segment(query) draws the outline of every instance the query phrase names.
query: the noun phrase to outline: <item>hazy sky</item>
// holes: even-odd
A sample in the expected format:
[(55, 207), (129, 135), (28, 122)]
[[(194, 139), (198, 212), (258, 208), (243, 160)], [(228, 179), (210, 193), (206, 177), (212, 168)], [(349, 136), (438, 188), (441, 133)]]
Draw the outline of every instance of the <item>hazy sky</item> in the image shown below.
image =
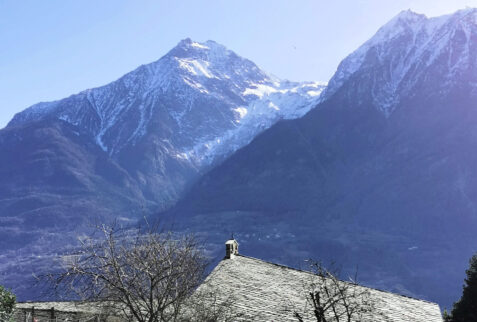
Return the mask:
[(245, 0), (132, 0), (128, 1), (114, 0), (30, 0), (0, 0), (0, 128), (4, 127), (15, 113), (37, 102), (59, 99), (88, 88), (99, 86), (110, 82), (138, 66), (158, 59), (182, 39), (189, 37), (197, 41), (214, 40), (225, 45), (240, 55), (249, 58), (262, 68), (280, 77), (295, 80), (309, 80), (328, 81), (342, 59), (375, 33), (378, 28), (402, 10), (408, 9), (431, 16), (449, 13), (465, 7), (477, 7), (477, 0)]

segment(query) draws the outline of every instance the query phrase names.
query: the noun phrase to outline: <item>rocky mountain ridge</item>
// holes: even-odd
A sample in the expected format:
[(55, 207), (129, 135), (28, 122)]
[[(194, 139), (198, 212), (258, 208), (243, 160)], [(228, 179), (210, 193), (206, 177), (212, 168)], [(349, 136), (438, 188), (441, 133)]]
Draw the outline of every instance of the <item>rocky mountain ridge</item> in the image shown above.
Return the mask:
[[(190, 160), (200, 166), (203, 162), (212, 163), (215, 158), (214, 152), (233, 149), (220, 148), (224, 140), (237, 147), (244, 145), (259, 132), (265, 129), (280, 119), (290, 119), (302, 116), (314, 106), (325, 85), (317, 82), (307, 82), (301, 83), (281, 80), (262, 71), (252, 62), (239, 56), (214, 41), (200, 43), (185, 39), (158, 61), (142, 66), (107, 85), (97, 88), (87, 90), (59, 101), (37, 104), (16, 115), (8, 125), (9, 127), (43, 119), (52, 118), (59, 119), (76, 126), (90, 134), (101, 148), (114, 158), (129, 145), (134, 145), (150, 132), (158, 129), (151, 128), (155, 119), (162, 116), (170, 129), (169, 137), (162, 139), (169, 141), (175, 157)], [(223, 105), (208, 109), (202, 106), (204, 100), (218, 101)], [(167, 106), (165, 114), (162, 110), (161, 101), (174, 101), (174, 106)], [(240, 129), (244, 125), (247, 131)], [(248, 138), (243, 139), (239, 133)], [(198, 131), (196, 124), (201, 125)]]
[(182, 220), (184, 227), (194, 227), (198, 231), (226, 235), (232, 230), (248, 254), (278, 262), (295, 263), (304, 258), (317, 258), (339, 262), (350, 275), (358, 264), (361, 277), (368, 285), (438, 302), (448, 307), (459, 295), (462, 275), (476, 244), (477, 215), (475, 198), (477, 191), (476, 152), (477, 90), (477, 25), (475, 8), (438, 18), (430, 18), (407, 11), (400, 14), (379, 30), (375, 36), (343, 61), (322, 95), (318, 106), (300, 119), (279, 122), (202, 177), (172, 209), (158, 216)]
[[(373, 75), (373, 84), (371, 88), (365, 87), (370, 93), (361, 93), (360, 96), (371, 95), (373, 103), (385, 116), (389, 116), (402, 99), (416, 94), (413, 90), (418, 86), (423, 86), (428, 83), (439, 82), (439, 94), (445, 97), (456, 78), (462, 78), (469, 68), (475, 65), (476, 57), (475, 52), (477, 28), (477, 9), (464, 9), (452, 14), (438, 17), (428, 18), (424, 15), (415, 13), (409, 10), (403, 11), (382, 27), (378, 31), (374, 36), (341, 62), (335, 75), (331, 78), (329, 85), (321, 99), (323, 101), (331, 97), (346, 81), (351, 80), (356, 72), (366, 70), (368, 74)], [(476, 84), (471, 82), (472, 91), (476, 91)], [(433, 64), (439, 64), (439, 69), (434, 68)]]
[(0, 276), (21, 286), (17, 293), (22, 297), (29, 294), (25, 278), (51, 264), (57, 253), (76, 243), (77, 236), (84, 234), (93, 223), (117, 220), (123, 224), (130, 224), (150, 213), (171, 206), (201, 174), (225, 159), (236, 150), (250, 142), (255, 136), (280, 120), (300, 117), (314, 107), (324, 85), (313, 82), (298, 83), (278, 79), (261, 70), (252, 62), (212, 41), (201, 43), (185, 39), (158, 61), (140, 67), (108, 85), (87, 90), (55, 102), (37, 104), (16, 115), (5, 129), (0, 130), (0, 236)]

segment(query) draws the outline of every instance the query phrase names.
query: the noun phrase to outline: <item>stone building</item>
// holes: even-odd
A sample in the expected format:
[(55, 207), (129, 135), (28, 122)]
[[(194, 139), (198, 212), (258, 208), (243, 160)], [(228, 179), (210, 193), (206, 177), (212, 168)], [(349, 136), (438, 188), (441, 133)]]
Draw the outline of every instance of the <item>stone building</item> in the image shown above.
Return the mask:
[[(230, 239), (226, 244), (226, 256), (215, 268), (197, 291), (212, 291), (220, 301), (230, 301), (234, 304), (230, 307), (240, 316), (236, 320), (250, 321), (298, 321), (293, 312), (303, 312), (308, 315), (306, 321), (317, 321), (312, 318), (313, 308), (309, 306), (307, 299), (310, 291), (310, 284), (316, 276), (310, 272), (299, 270), (284, 266), (245, 256), (238, 253), (238, 242)], [(361, 294), (366, 294), (373, 303), (373, 310), (360, 321), (423, 322), (442, 322), (441, 310), (437, 304), (392, 293), (375, 289), (351, 285), (365, 292), (357, 292)]]
[[(293, 314), (297, 312), (303, 313), (304, 321), (317, 321), (312, 317), (313, 309), (307, 299), (310, 293), (309, 284), (315, 282), (316, 275), (307, 271), (299, 270), (239, 254), (237, 241), (233, 239), (226, 242), (225, 257), (209, 275), (194, 295), (207, 294), (214, 294), (214, 306), (223, 304), (232, 311), (232, 321), (299, 321)], [(378, 321), (401, 322), (443, 322), (439, 306), (435, 303), (430, 302), (353, 284), (350, 286), (358, 289), (358, 294), (365, 294), (373, 304), (373, 309), (358, 320), (352, 319), (357, 322), (374, 322)], [(50, 302), (38, 303), (18, 303), (16, 313), (16, 321), (34, 321), (35, 316), (37, 321), (119, 321), (118, 318), (105, 316), (100, 304), (90, 303), (62, 302)], [(342, 283), (350, 282), (338, 281)]]
[(106, 312), (100, 303), (67, 301), (63, 302), (29, 302), (17, 303), (14, 315), (14, 321), (19, 322), (87, 322), (123, 322), (123, 320), (113, 316)]

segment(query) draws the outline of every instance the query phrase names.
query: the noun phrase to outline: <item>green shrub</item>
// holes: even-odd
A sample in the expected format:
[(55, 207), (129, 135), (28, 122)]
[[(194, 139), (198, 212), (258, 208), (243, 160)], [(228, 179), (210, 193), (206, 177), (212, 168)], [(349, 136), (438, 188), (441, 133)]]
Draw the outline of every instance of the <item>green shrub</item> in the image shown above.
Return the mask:
[(2, 286), (0, 284), (0, 321), (11, 321), (11, 318), (16, 301), (16, 296), (11, 292)]

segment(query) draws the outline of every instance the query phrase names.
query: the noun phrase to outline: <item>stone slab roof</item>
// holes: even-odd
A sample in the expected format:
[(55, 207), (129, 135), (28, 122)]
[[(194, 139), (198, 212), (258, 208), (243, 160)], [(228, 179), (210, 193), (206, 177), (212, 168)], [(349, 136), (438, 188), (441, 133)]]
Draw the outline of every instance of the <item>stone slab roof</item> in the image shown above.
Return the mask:
[[(236, 255), (233, 259), (223, 259), (212, 272), (198, 290), (207, 292), (211, 291), (216, 293), (217, 300), (224, 302), (233, 302), (232, 308), (243, 316), (237, 320), (250, 321), (297, 321), (293, 314), (295, 312), (308, 312), (312, 311), (309, 304), (307, 305), (306, 297), (310, 290), (308, 281), (316, 276), (308, 272), (287, 267), (240, 255)], [(437, 304), (407, 297), (388, 292), (357, 286), (352, 286), (366, 290), (369, 297), (375, 304), (375, 308), (369, 315), (361, 318), (361, 321), (422, 322), (442, 322), (440, 309)], [(313, 321), (309, 315), (307, 321)]]

